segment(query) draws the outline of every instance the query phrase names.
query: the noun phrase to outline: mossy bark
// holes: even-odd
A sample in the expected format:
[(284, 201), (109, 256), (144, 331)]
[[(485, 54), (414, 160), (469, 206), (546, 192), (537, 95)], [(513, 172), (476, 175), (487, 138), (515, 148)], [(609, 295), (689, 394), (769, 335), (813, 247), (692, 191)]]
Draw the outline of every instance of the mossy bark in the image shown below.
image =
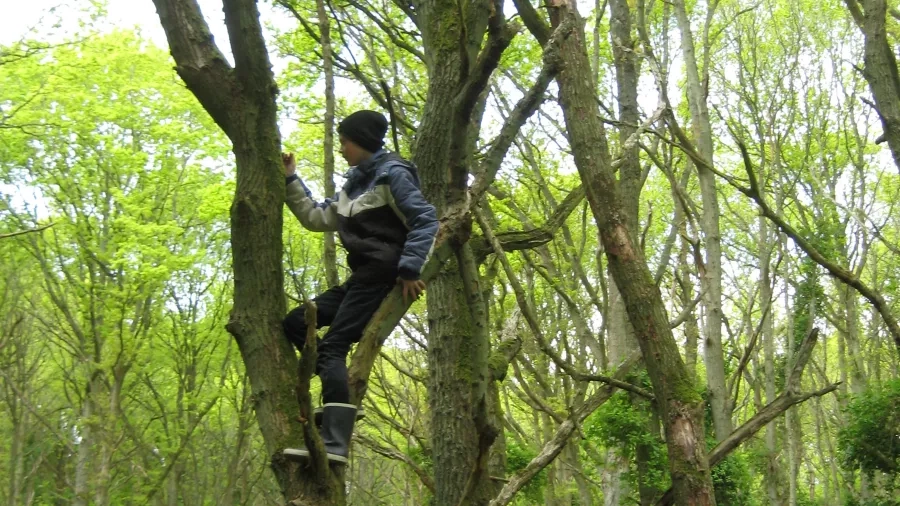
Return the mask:
[[(490, 499), (492, 488), (488, 474), (487, 458), (496, 433), (489, 422), (488, 410), (492, 404), (486, 392), (490, 378), (488, 366), (489, 347), (486, 309), (478, 285), (479, 275), (473, 254), (467, 242), (472, 225), (468, 221), (450, 241), (455, 253), (442, 272), (429, 283), (427, 300), (429, 320), (429, 392), (435, 475), (435, 505), (484, 504)], [(422, 34), (429, 77), (428, 93), (413, 158), (419, 168), (425, 194), (442, 215), (455, 208), (467, 207), (467, 183), (473, 140), (477, 138), (485, 81), (480, 81), (482, 56), (490, 51), (491, 35), (482, 50), (482, 43), (492, 11), (490, 1), (459, 3), (432, 0), (419, 3), (418, 23)]]

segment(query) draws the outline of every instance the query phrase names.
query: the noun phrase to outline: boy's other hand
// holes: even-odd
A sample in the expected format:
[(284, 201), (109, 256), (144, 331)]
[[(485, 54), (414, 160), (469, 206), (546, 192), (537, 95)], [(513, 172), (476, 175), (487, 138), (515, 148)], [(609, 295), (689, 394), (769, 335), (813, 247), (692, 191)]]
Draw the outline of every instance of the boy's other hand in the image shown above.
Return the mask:
[(406, 280), (398, 277), (398, 281), (401, 285), (404, 302), (411, 302), (419, 298), (426, 288), (425, 282), (421, 280)]
[(296, 170), (296, 163), (295, 158), (293, 153), (282, 153), (282, 161), (283, 161), (285, 177), (289, 177), (295, 174)]

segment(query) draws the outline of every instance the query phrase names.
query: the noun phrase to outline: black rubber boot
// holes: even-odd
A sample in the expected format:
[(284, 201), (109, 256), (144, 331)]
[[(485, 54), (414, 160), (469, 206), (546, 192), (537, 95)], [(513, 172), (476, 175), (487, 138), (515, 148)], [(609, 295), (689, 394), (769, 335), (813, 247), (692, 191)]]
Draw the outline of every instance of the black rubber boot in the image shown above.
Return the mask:
[[(328, 460), (333, 463), (347, 463), (351, 438), (356, 416), (357, 406), (350, 404), (329, 403), (323, 406), (322, 426), (319, 431), (323, 440)], [(303, 461), (309, 460), (309, 452), (306, 448), (292, 449), (288, 448), (283, 451), (284, 456), (292, 460)]]
[[(317, 427), (321, 427), (322, 423), (323, 415), (323, 407), (318, 407), (314, 409), (314, 422)], [(356, 414), (356, 422), (366, 417), (364, 407), (358, 407)]]

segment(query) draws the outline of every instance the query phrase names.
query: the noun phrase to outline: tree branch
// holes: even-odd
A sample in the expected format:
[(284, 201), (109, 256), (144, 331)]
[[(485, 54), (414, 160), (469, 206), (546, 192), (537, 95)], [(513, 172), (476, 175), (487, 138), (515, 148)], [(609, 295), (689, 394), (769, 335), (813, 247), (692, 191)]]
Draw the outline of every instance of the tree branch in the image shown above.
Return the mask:
[(428, 473), (411, 458), (407, 455), (394, 449), (386, 448), (380, 445), (370, 438), (362, 434), (358, 434), (356, 437), (361, 443), (372, 451), (387, 458), (401, 462), (409, 466), (427, 489), (433, 494), (435, 490), (434, 481)]
[[(762, 195), (756, 179), (749, 154), (745, 145), (735, 137), (738, 146), (741, 152), (743, 160), (750, 182), (750, 189), (745, 188), (735, 182), (730, 178), (725, 178), (732, 186), (752, 199), (758, 206), (765, 216), (778, 226), (783, 233), (788, 236), (814, 261), (843, 283), (853, 288), (870, 302), (882, 317), (894, 340), (898, 353), (900, 353), (900, 326), (883, 297), (872, 289), (853, 273), (847, 269), (827, 259), (815, 247), (769, 207)], [(715, 172), (722, 177), (721, 173)]]
[[(836, 390), (840, 383), (835, 383), (815, 392), (803, 394), (799, 393), (801, 376), (810, 358), (818, 337), (819, 329), (815, 328), (806, 336), (797, 354), (796, 359), (784, 391), (777, 398), (760, 410), (753, 417), (731, 433), (728, 437), (717, 444), (708, 454), (709, 467), (715, 466), (727, 457), (731, 452), (753, 436), (762, 428), (782, 414), (788, 409), (813, 397), (819, 397)], [(665, 506), (674, 504), (674, 490), (670, 488), (657, 503), (657, 506)]]
[(491, 76), (499, 64), (502, 55), (518, 31), (518, 26), (505, 22), (502, 11), (495, 10), (492, 14), (489, 24), (488, 37), (485, 47), (477, 57), (472, 71), (457, 97), (457, 114), (468, 121), (478, 101), (478, 97), (484, 91)]
[[(411, 304), (404, 301), (399, 287), (395, 287), (388, 295), (367, 325), (353, 355), (348, 373), (351, 403), (358, 404), (365, 395), (368, 379), (375, 360), (385, 340), (400, 321)], [(460, 231), (461, 225), (467, 221), (467, 207), (457, 207), (449, 210), (441, 220), (440, 229), (432, 256), (422, 270), (421, 279), (426, 283), (438, 273), (442, 264), (454, 254), (450, 242)]]
[(549, 24), (544, 20), (533, 6), (529, 0), (514, 0), (515, 6), (523, 22), (541, 46), (545, 45), (550, 37), (551, 29)]
[(477, 201), (482, 197), (490, 183), (494, 180), (503, 160), (521, 128), (534, 112), (539, 108), (543, 101), (545, 93), (550, 83), (556, 76), (558, 69), (556, 65), (543, 65), (540, 72), (532, 86), (518, 102), (506, 120), (500, 132), (485, 155), (481, 165), (481, 169), (470, 191), (473, 200)]
[[(539, 454), (531, 460), (525, 468), (515, 474), (502, 489), (495, 499), (491, 501), (490, 506), (505, 506), (511, 503), (517, 493), (536, 475), (556, 458), (560, 454), (574, 432), (581, 426), (583, 421), (611, 397), (617, 389), (611, 384), (601, 388), (590, 397), (580, 406), (572, 411), (569, 416), (557, 429), (554, 435), (542, 448)], [(639, 360), (639, 353), (635, 353), (619, 366), (612, 378), (618, 381), (623, 381), (633, 367)]]
[(587, 374), (576, 370), (575, 366), (562, 359), (546, 340), (540, 327), (534, 310), (526, 297), (525, 292), (510, 264), (503, 249), (480, 210), (476, 208), (474, 213), (485, 237), (491, 245), (495, 253), (498, 257), (515, 294), (520, 308), (524, 315), (530, 329), (534, 335), (540, 349), (552, 359), (554, 363), (574, 379), (578, 381), (596, 381), (603, 382), (634, 393), (643, 397), (650, 399), (654, 398), (653, 394), (641, 388), (624, 381), (609, 376)]
[(296, 389), (296, 394), (300, 409), (300, 416), (299, 421), (302, 425), (304, 441), (309, 452), (313, 473), (324, 481), (328, 471), (328, 462), (323, 442), (314, 426), (314, 417), (310, 416), (312, 412), (312, 406), (310, 392), (310, 381), (314, 373), (317, 359), (317, 331), (316, 327), (317, 315), (316, 303), (308, 299), (305, 303), (305, 320), (307, 327), (304, 346), (301, 352), (301, 357), (298, 363), (298, 383)]
[(0, 234), (0, 239), (4, 239), (18, 236), (27, 234), (40, 232), (53, 226), (54, 226), (54, 223), (49, 223), (49, 224), (38, 227), (31, 229), (24, 230), (8, 233)]
[(500, 342), (492, 352), (489, 362), (489, 367), (493, 381), (502, 381), (506, 376), (508, 367), (520, 350), (522, 346), (522, 340), (519, 336), (517, 330), (521, 314), (520, 310), (517, 308), (513, 310), (513, 314), (508, 317), (501, 334)]
[[(583, 186), (579, 185), (568, 193), (566, 197), (542, 226), (531, 230), (499, 233), (495, 235), (504, 251), (513, 251), (536, 248), (550, 242), (574, 210), (581, 204), (585, 197), (585, 191)], [(470, 240), (471, 247), (477, 258), (481, 261), (494, 251), (486, 237), (475, 237)]]
[(196, 0), (153, 0), (166, 35), (171, 53), (176, 63), (175, 70), (221, 129), (231, 138), (233, 127), (227, 104), (232, 103), (238, 96), (234, 75), (234, 70), (228, 63), (224, 55), (217, 46)]

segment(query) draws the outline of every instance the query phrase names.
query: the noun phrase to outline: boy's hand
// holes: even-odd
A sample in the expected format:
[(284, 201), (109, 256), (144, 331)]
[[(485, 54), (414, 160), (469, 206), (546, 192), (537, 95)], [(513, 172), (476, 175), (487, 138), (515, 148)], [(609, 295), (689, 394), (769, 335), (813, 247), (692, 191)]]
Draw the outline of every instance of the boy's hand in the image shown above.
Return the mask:
[(282, 153), (282, 161), (283, 161), (285, 177), (289, 177), (295, 174), (296, 170), (296, 165), (295, 158), (293, 153)]
[(408, 302), (410, 296), (411, 301), (418, 299), (425, 290), (426, 286), (425, 282), (421, 280), (406, 280), (398, 277), (398, 282), (401, 283), (404, 302)]

